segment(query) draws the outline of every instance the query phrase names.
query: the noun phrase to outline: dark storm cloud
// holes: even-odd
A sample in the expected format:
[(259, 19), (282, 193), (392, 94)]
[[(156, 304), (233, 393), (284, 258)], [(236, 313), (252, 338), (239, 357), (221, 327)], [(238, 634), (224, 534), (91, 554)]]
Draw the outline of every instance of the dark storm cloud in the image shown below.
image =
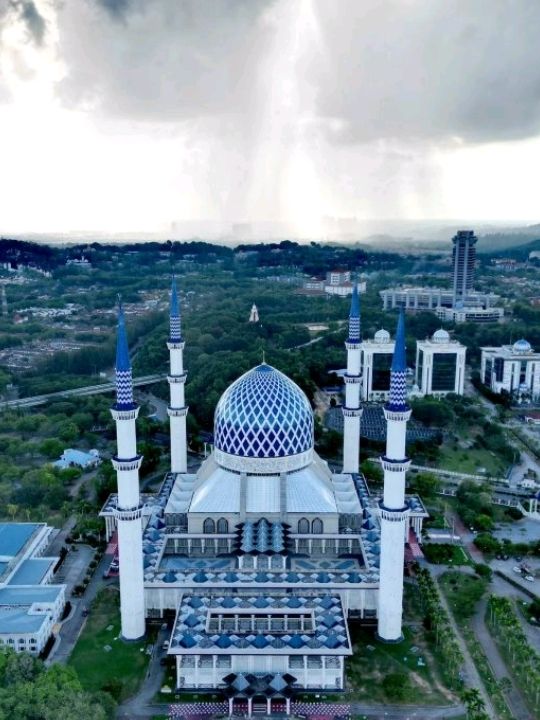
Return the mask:
[(38, 10), (33, 0), (0, 0), (0, 24), (11, 21), (16, 18), (23, 22), (32, 40), (38, 45), (42, 45), (45, 37), (46, 29), (46, 22)]
[[(249, 97), (249, 82), (262, 50), (256, 41), (264, 40), (265, 31), (257, 26), (262, 13), (274, 0), (107, 0), (77, 0), (65, 3), (59, 14), (60, 54), (66, 63), (68, 75), (59, 88), (59, 95), (68, 105), (89, 104), (106, 115), (137, 120), (180, 120), (187, 117), (215, 115), (242, 112)], [(111, 17), (123, 21), (111, 23)]]
[[(60, 50), (69, 74), (58, 90), (66, 105), (88, 104), (108, 116), (147, 121), (181, 121), (186, 118), (242, 115), (244, 123), (257, 122), (260, 96), (255, 90), (269, 47), (279, 46), (281, 36), (290, 38), (271, 11), (284, 5), (298, 7), (298, 19), (308, 6), (318, 26), (318, 42), (307, 48), (298, 71), (297, 83), (314, 89), (316, 116), (336, 143), (362, 143), (384, 138), (444, 142), (457, 138), (473, 143), (531, 137), (540, 130), (540, 2), (536, 0), (446, 0), (440, 3), (429, 0), (271, 0), (77, 0), (65, 3), (59, 15)], [(300, 19), (297, 31), (300, 44), (307, 35)]]
[(98, 4), (102, 6), (106, 10), (115, 18), (123, 18), (125, 14), (128, 10), (131, 4), (131, 0), (97, 0)]

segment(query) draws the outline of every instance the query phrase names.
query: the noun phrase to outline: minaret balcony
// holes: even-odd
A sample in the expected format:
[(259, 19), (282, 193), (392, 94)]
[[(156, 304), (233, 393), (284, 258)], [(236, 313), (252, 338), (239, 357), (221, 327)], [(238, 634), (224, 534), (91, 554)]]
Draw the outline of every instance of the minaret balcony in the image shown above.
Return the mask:
[(387, 406), (383, 408), (385, 419), (388, 421), (406, 422), (411, 418), (412, 410), (408, 406), (404, 406), (404, 409), (396, 410), (392, 409)]
[(188, 411), (188, 406), (185, 406), (181, 408), (175, 408), (169, 407), (167, 408), (167, 412), (169, 417), (184, 417), (187, 415)]
[(344, 374), (343, 379), (345, 384), (360, 384), (362, 380), (362, 378), (360, 374), (356, 375), (348, 374)]
[(355, 350), (360, 351), (361, 347), (361, 341), (359, 340), (352, 341), (350, 340), (346, 340), (345, 342), (345, 346), (348, 351), (352, 351)]
[(126, 471), (139, 470), (143, 459), (143, 455), (138, 455), (133, 458), (127, 459), (123, 459), (116, 457), (111, 458), (111, 461), (115, 470), (118, 471)]
[(391, 508), (388, 508), (381, 502), (379, 506), (380, 510), (380, 515), (381, 519), (386, 521), (393, 522), (402, 522), (406, 520), (410, 513), (410, 509), (406, 504), (404, 507), (395, 509)]
[(144, 507), (142, 503), (139, 503), (139, 505), (135, 507), (131, 508), (121, 508), (115, 507), (113, 510), (114, 517), (119, 521), (131, 521), (140, 519), (142, 516), (143, 507)]
[(383, 456), (381, 459), (381, 464), (384, 471), (400, 473), (407, 472), (410, 467), (411, 462), (409, 458), (399, 459), (394, 459)]
[(351, 408), (343, 407), (342, 409), (343, 415), (345, 418), (350, 417), (361, 417), (363, 411), (362, 408)]
[(170, 340), (168, 341), (167, 342), (167, 346), (170, 351), (173, 350), (184, 350), (185, 345), (185, 341), (183, 340)]
[(168, 375), (167, 378), (169, 384), (182, 384), (186, 382), (187, 376), (187, 372), (185, 372), (179, 375)]
[(136, 406), (130, 409), (118, 409), (114, 407), (110, 411), (112, 416), (115, 421), (120, 421), (133, 420), (137, 419), (140, 407)]

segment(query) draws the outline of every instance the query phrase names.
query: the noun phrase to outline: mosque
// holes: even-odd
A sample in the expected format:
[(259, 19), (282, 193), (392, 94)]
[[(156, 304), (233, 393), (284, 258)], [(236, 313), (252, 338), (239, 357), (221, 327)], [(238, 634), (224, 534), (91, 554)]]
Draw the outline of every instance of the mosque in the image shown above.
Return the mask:
[(288, 712), (296, 690), (341, 690), (344, 686), (344, 660), (353, 653), (347, 621), (352, 618), (376, 625), (379, 639), (398, 643), (402, 637), (402, 600), (405, 544), (419, 539), (426, 512), (418, 497), (405, 497), (405, 475), (409, 465), (405, 450), (406, 426), (411, 413), (406, 396), (405, 330), (403, 313), (399, 316), (391, 369), (390, 389), (384, 411), (387, 423), (386, 453), (381, 459), (384, 474), (384, 491), (381, 497), (372, 496), (359, 468), (361, 400), (361, 340), (358, 290), (353, 291), (346, 344), (347, 363), (342, 472), (334, 473), (314, 449), (314, 417), (309, 401), (301, 389), (280, 371), (264, 363), (243, 374), (223, 394), (214, 413), (214, 450), (194, 474), (187, 469), (184, 345), (177, 288), (173, 280), (170, 315), (170, 398), (171, 468), (157, 494), (140, 495), (138, 471), (142, 460), (136, 449), (136, 420), (139, 408), (135, 404), (123, 311), (119, 309), (116, 368), (116, 402), (111, 410), (117, 426), (117, 456), (112, 460), (118, 476), (118, 494), (110, 497), (102, 511), (109, 537), (118, 530), (122, 637), (129, 641), (144, 636), (146, 619), (175, 617), (167, 652), (175, 658), (177, 689), (221, 689), (233, 714), (235, 701), (247, 701), (249, 715), (258, 702), (270, 713), (274, 702), (284, 703)]

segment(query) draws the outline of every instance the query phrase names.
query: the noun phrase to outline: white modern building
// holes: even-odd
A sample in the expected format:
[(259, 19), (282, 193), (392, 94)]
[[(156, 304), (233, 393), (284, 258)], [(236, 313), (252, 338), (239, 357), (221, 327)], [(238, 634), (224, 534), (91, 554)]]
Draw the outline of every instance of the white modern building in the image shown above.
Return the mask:
[[(382, 290), (379, 294), (383, 302), (383, 310), (402, 308), (408, 310), (434, 310), (442, 308), (453, 309), (454, 292), (452, 288), (447, 289), (443, 288), (433, 287), (404, 286)], [(501, 298), (493, 293), (486, 293), (470, 291), (468, 295), (468, 303), (475, 307), (486, 309), (493, 308)]]
[(483, 383), (495, 393), (505, 392), (512, 396), (517, 402), (538, 401), (540, 397), (540, 353), (534, 351), (529, 342), (521, 338), (512, 345), (506, 345), (499, 347), (481, 347), (481, 378)]
[(391, 337), (389, 332), (384, 329), (380, 329), (375, 333), (373, 338), (364, 340), (361, 344), (362, 362), (362, 400), (367, 401), (382, 401), (387, 399), (390, 387), (390, 371), (395, 344)]
[(428, 395), (443, 396), (449, 393), (454, 393), (460, 395), (464, 394), (464, 388), (466, 353), (466, 347), (457, 341), (451, 339), (449, 333), (443, 329), (439, 329), (428, 339), (416, 342), (416, 365), (415, 382), (422, 395)]
[(441, 307), (436, 309), (435, 313), (439, 319), (445, 322), (460, 323), (468, 322), (479, 323), (484, 323), (501, 322), (504, 317), (504, 309), (500, 307), (492, 307), (494, 306), (484, 307), (479, 304), (471, 304), (463, 305), (459, 304), (454, 307)]
[(53, 578), (54, 570), (59, 558), (44, 556), (53, 528), (41, 523), (0, 523), (0, 645), (5, 645), (19, 652), (25, 651), (38, 656), (44, 649), (53, 632), (54, 625), (60, 620), (65, 604), (65, 584), (50, 584)]
[[(142, 534), (140, 556), (129, 550), (130, 564), (124, 563), (125, 545), (119, 531), (121, 607), (132, 605), (131, 614), (137, 614), (142, 600), (147, 618), (175, 617), (168, 653), (175, 658), (177, 690), (220, 689), (229, 702), (229, 713), (234, 714), (236, 701), (247, 703), (248, 714), (262, 706), (269, 713), (277, 701), (289, 713), (291, 699), (297, 691), (343, 690), (345, 659), (353, 653), (347, 622), (351, 616), (372, 624), (379, 615), (379, 636), (395, 642), (401, 635), (401, 600), (405, 541), (420, 534), (425, 510), (417, 497), (401, 498), (406, 464), (404, 457), (405, 420), (411, 412), (404, 406), (404, 329), (400, 330), (399, 370), (394, 378), (388, 406), (389, 436), (385, 461), (389, 466), (399, 460), (399, 474), (385, 472), (384, 500), (371, 494), (358, 469), (359, 456), (360, 324), (358, 293), (353, 293), (347, 341), (344, 471), (335, 474), (314, 450), (314, 417), (309, 401), (300, 388), (278, 370), (263, 362), (240, 377), (224, 392), (216, 408), (214, 420), (214, 450), (197, 472), (169, 472), (157, 494), (140, 496), (134, 474), (131, 513), (139, 512), (137, 531)], [(130, 510), (121, 494), (110, 497), (100, 514), (106, 519), (108, 535), (130, 519), (123, 516)], [(122, 635), (129, 637), (132, 619), (122, 612)], [(127, 346), (120, 352), (120, 366), (126, 368)], [(137, 546), (135, 525), (129, 541)], [(143, 568), (143, 581), (138, 580), (139, 561)], [(384, 581), (386, 597), (380, 594)], [(126, 335), (119, 322), (119, 334)]]

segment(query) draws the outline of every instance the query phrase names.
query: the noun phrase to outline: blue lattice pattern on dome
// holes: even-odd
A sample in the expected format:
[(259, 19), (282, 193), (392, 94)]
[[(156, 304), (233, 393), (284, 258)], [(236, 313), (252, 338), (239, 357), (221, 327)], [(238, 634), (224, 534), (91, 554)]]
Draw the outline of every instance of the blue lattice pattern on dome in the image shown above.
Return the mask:
[(237, 456), (257, 458), (275, 458), (295, 455), (305, 452), (313, 447), (313, 414), (308, 400), (300, 388), (282, 373), (264, 363), (246, 373), (228, 388), (221, 398), (215, 411), (214, 428), (215, 447), (223, 452)]

